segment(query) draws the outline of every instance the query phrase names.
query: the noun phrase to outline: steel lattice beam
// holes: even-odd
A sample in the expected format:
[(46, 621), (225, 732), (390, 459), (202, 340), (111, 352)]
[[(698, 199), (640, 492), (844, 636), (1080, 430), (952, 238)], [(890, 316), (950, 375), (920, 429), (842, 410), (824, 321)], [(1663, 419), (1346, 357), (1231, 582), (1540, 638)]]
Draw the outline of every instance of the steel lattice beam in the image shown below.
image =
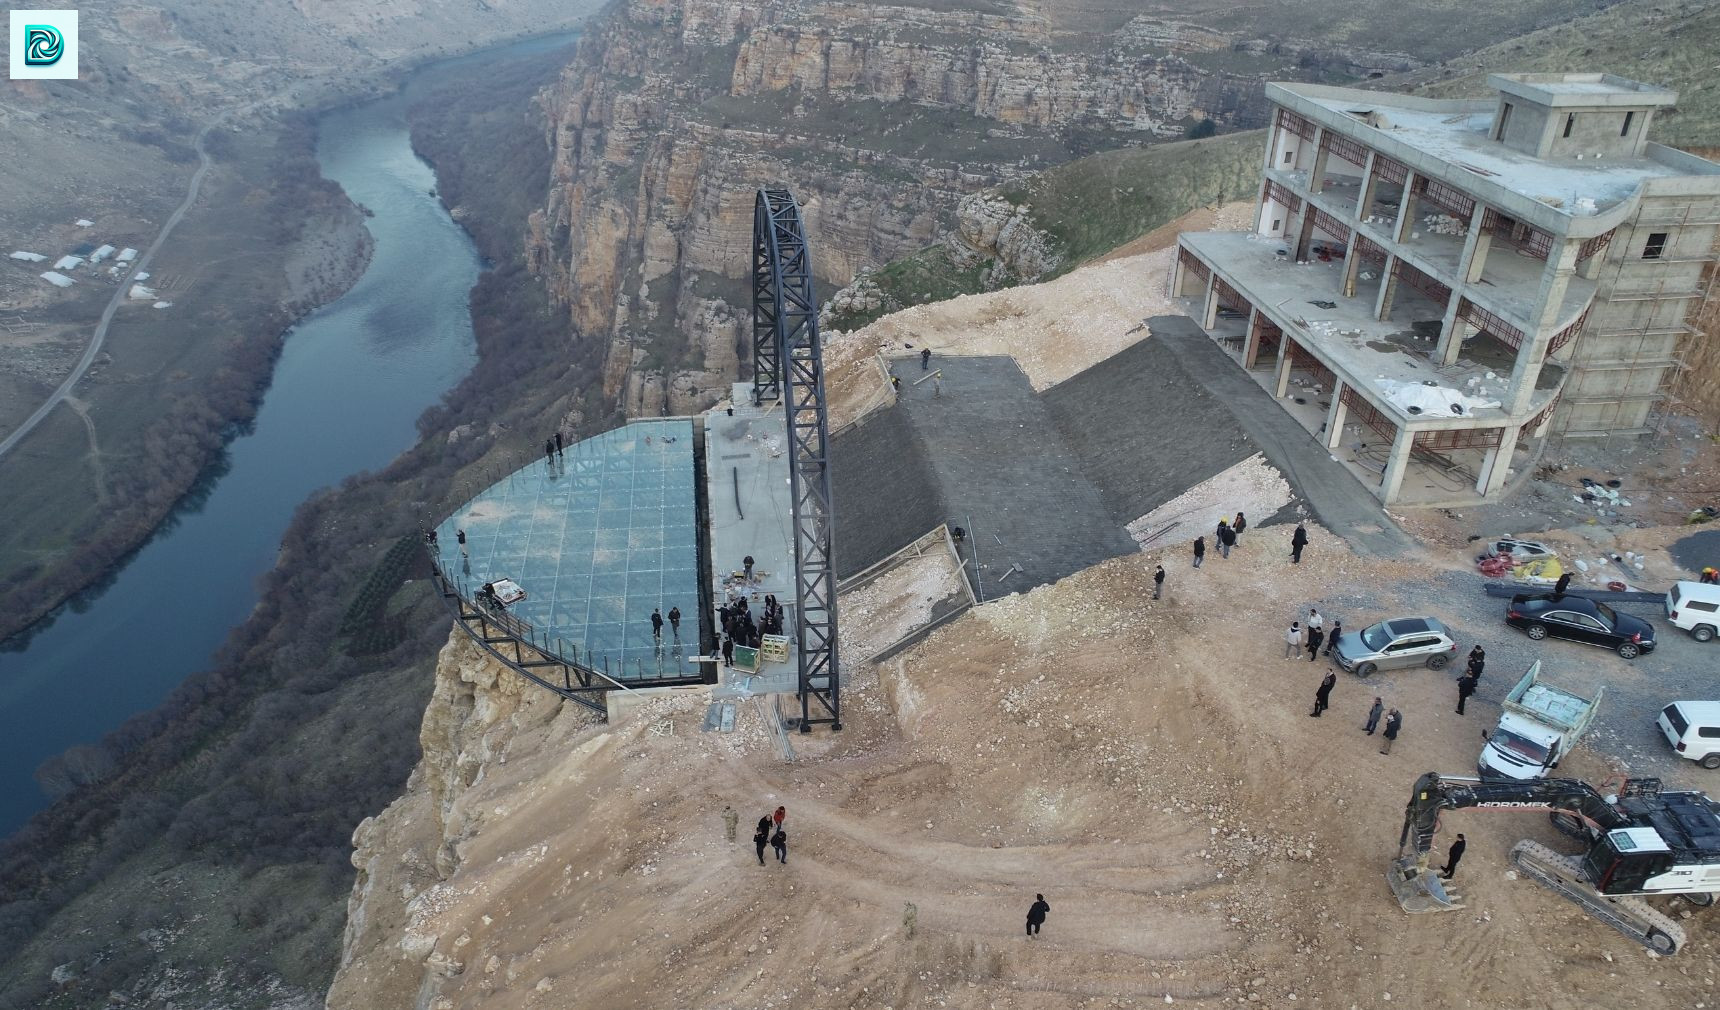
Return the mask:
[[(833, 512), (828, 459), (828, 424), (810, 251), (796, 198), (786, 189), (760, 189), (755, 200), (753, 267), (754, 397), (756, 405), (786, 395), (786, 422), (791, 453), (790, 482), (795, 532), (796, 628), (799, 668), (798, 689), (803, 733), (815, 723), (827, 722), (841, 730), (836, 587), (833, 548)], [(811, 705), (815, 699), (823, 710), (815, 716)]]

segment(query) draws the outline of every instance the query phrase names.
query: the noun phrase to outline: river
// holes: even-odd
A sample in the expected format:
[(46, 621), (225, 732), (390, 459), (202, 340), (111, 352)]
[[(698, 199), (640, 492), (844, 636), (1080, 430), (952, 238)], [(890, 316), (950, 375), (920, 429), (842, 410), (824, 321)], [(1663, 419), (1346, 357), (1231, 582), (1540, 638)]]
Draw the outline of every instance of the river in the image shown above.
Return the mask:
[(158, 706), (185, 677), (207, 666), (215, 649), (258, 603), (257, 579), (274, 565), (282, 536), (296, 507), (312, 493), (362, 471), (380, 469), (415, 442), (417, 418), (470, 370), (476, 357), (467, 296), (482, 267), (476, 248), (433, 195), (434, 173), (412, 150), (404, 112), (439, 70), (474, 61), (496, 62), (570, 44), (570, 34), (529, 40), (426, 65), (389, 97), (326, 113), (319, 122), (317, 152), (323, 174), (374, 215), (366, 222), (375, 240), (373, 259), (355, 287), (290, 330), (266, 396), (250, 429), (227, 445), (225, 468), (195, 494), (105, 583), (0, 648), (0, 834), (9, 834), (49, 801), (32, 777), (40, 762), (75, 745), (94, 742), (132, 716)]

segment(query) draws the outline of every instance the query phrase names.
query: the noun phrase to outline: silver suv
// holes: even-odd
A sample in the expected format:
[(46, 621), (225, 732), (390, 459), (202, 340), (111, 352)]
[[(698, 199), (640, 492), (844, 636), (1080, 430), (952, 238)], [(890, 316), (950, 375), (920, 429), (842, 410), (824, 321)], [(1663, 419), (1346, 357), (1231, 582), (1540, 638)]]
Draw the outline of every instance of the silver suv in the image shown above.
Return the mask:
[(1440, 671), (1449, 664), (1458, 646), (1441, 622), (1430, 616), (1385, 620), (1356, 632), (1346, 632), (1340, 636), (1333, 652), (1340, 667), (1361, 677), (1368, 677), (1378, 670), (1418, 666)]

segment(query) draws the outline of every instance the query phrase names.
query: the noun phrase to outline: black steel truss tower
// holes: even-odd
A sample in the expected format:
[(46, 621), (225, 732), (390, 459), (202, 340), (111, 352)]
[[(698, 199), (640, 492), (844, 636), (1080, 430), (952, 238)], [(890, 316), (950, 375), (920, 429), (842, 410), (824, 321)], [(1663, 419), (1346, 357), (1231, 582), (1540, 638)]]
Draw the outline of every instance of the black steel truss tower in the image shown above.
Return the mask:
[[(833, 511), (828, 461), (828, 424), (811, 260), (797, 199), (786, 189), (759, 189), (755, 201), (753, 268), (754, 405), (787, 397), (785, 411), (790, 449), (790, 482), (795, 532), (796, 624), (802, 733), (810, 731), (812, 724), (829, 722), (834, 730), (841, 730), (836, 585), (833, 555)], [(822, 710), (815, 717), (812, 701), (817, 700)]]

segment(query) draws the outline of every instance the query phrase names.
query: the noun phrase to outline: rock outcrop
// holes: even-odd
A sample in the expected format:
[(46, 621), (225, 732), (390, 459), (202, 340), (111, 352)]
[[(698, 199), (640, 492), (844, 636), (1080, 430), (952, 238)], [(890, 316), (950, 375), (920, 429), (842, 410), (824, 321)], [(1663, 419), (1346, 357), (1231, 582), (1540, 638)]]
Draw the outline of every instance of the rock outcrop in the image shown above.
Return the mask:
[[(517, 746), (535, 751), (576, 737), (589, 745), (595, 714), (532, 686), (483, 652), (457, 628), (440, 655), (433, 694), (421, 727), (422, 758), (409, 779), (405, 793), (380, 814), (363, 821), (354, 832), (353, 864), (359, 871), (349, 903), (341, 966), (327, 1000), (331, 1009), (418, 1006), (418, 995), (434, 991), (437, 981), (463, 971), (463, 946), (452, 937), (444, 944), (422, 927), (446, 897), (444, 882), (464, 866), (468, 845), (487, 821), (513, 813), (506, 804), (471, 802), (472, 788), (505, 770), (510, 752)], [(530, 802), (530, 788), (514, 794), (514, 803)]]
[[(1228, 128), (1254, 125), (1260, 116), (1260, 79), (1190, 59), (1241, 44), (1218, 32), (1141, 15), (1102, 35), (1078, 32), (1050, 18), (958, 9), (775, 0), (750, 5), (724, 0), (634, 0), (616, 8), (583, 38), (577, 59), (540, 98), (554, 155), (551, 193), (529, 231), (529, 261), (585, 338), (607, 341), (604, 393), (632, 416), (691, 411), (714, 402), (745, 369), (753, 193), (762, 184), (787, 184), (803, 202), (821, 291), (834, 292), (860, 273), (943, 237), (956, 225), (964, 197), (1090, 151), (1176, 135), (1203, 118)], [(959, 215), (963, 237), (1010, 276), (1034, 277), (1054, 265), (1031, 234), (984, 202)]]

